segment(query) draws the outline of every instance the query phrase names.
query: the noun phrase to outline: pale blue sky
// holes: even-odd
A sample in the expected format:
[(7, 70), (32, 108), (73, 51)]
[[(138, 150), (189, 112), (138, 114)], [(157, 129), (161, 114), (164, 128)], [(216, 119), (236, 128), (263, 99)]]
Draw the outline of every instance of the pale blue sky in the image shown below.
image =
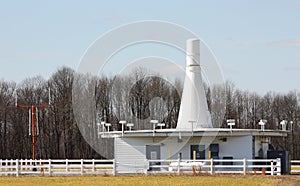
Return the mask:
[(150, 1), (146, 2), (136, 1), (61, 1), (55, 0), (44, 3), (36, 0), (18, 1), (0, 1), (0, 78), (6, 80), (20, 81), (27, 77), (41, 75), (47, 78), (61, 66), (67, 66), (76, 69), (80, 59), (90, 44), (97, 38), (111, 29), (121, 25), (135, 21), (150, 20), (158, 20), (167, 21), (181, 25), (192, 31), (203, 39), (209, 46), (216, 56), (223, 70), (225, 78), (234, 82), (238, 88), (263, 93), (268, 91), (285, 92), (292, 90), (300, 90), (300, 26), (299, 22), (300, 16), (300, 1), (294, 0), (279, 1), (273, 0), (257, 0), (247, 1), (243, 0), (205, 1)]

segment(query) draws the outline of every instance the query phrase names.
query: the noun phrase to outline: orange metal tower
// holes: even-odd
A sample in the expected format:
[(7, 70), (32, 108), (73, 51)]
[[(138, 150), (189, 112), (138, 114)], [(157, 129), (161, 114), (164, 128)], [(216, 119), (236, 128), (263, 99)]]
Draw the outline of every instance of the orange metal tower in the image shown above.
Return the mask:
[(36, 139), (39, 134), (38, 117), (38, 113), (43, 110), (49, 107), (50, 105), (50, 88), (49, 91), (49, 103), (47, 104), (32, 104), (18, 105), (17, 98), (17, 94), (15, 100), (15, 105), (16, 107), (25, 111), (29, 113), (29, 135), (31, 136), (32, 142), (32, 159), (35, 160), (36, 158)]

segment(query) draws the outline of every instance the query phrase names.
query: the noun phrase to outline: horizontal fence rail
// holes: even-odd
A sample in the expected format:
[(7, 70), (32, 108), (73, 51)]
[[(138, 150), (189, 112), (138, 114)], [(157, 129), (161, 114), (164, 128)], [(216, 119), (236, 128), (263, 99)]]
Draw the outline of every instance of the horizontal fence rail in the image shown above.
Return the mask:
[(253, 160), (247, 159), (215, 159), (193, 160), (176, 160), (148, 160), (149, 164), (148, 173), (158, 174), (156, 173), (169, 173), (171, 172), (179, 174), (184, 173), (191, 173), (195, 174), (199, 173), (218, 174), (262, 174), (277, 175), (281, 175), (281, 164), (280, 159), (257, 159)]
[(290, 161), (291, 169), (290, 173), (293, 174), (300, 174), (300, 160), (292, 160)]
[[(182, 160), (178, 159), (172, 160), (145, 160), (145, 166), (139, 165), (145, 170), (140, 172), (147, 174), (177, 174), (179, 175), (183, 173), (194, 174), (204, 173), (209, 174), (258, 174), (281, 175), (281, 165), (279, 157), (278, 159), (215, 159), (193, 160)], [(31, 176), (35, 175), (46, 176), (96, 175), (114, 175), (118, 174), (118, 165), (127, 166), (113, 160), (99, 160), (91, 159), (87, 160), (83, 159), (71, 160), (67, 159), (59, 160), (54, 160), (50, 159), (46, 160), (22, 160), (0, 160), (0, 176)], [(296, 160), (291, 160), (292, 169), (291, 173), (300, 173), (300, 161)]]
[(62, 160), (50, 160), (52, 159), (46, 160), (24, 160), (0, 160), (0, 176), (7, 176), (34, 175), (49, 176), (72, 175), (115, 175), (115, 164), (114, 160), (94, 160), (96, 159), (86, 160), (82, 159), (76, 160), (70, 160), (66, 159)]

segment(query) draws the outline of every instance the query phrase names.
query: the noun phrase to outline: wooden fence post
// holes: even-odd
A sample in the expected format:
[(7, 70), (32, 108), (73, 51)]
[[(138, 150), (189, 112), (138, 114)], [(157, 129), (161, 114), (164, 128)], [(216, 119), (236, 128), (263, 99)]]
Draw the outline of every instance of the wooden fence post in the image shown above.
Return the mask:
[(69, 170), (68, 165), (69, 167), (68, 159), (66, 159), (66, 171), (68, 174)]
[(19, 177), (19, 161), (20, 160), (16, 159), (16, 176)]
[(245, 158), (243, 160), (243, 174), (246, 175), (247, 166), (247, 162)]
[[(13, 172), (14, 168), (13, 169), (14, 161), (12, 158), (10, 161), (10, 168), (11, 166), (10, 171)], [(12, 175), (12, 174), (11, 173), (11, 175)]]
[(181, 156), (182, 158), (181, 153), (178, 153), (178, 168), (177, 166), (178, 170), (177, 171), (178, 175), (180, 175), (180, 168)]
[(83, 170), (84, 168), (83, 163), (83, 159), (81, 159), (81, 174), (82, 176), (84, 171)]
[(281, 159), (279, 158), (278, 157), (276, 163), (277, 171), (277, 175), (281, 175)]
[(116, 161), (117, 160), (113, 159), (113, 176), (116, 176)]
[(52, 176), (51, 163), (51, 159), (49, 159), (49, 163), (48, 167), (49, 165), (48, 169), (49, 173), (49, 176)]
[(274, 163), (272, 159), (271, 162), (271, 175), (274, 175)]
[(94, 175), (95, 173), (95, 161), (96, 160), (92, 159), (92, 171)]
[(213, 175), (213, 170), (214, 172), (213, 167), (213, 163), (214, 161), (212, 157), (210, 160), (210, 174)]

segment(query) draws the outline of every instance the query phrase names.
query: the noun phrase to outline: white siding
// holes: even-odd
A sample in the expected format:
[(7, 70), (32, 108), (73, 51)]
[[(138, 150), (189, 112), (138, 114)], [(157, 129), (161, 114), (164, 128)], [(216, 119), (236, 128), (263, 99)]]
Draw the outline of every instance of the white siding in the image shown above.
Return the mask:
[(244, 159), (242, 158), (252, 159), (252, 136), (243, 136), (241, 137), (226, 137), (227, 141), (222, 141), (220, 136), (215, 139), (211, 137), (197, 137), (187, 138), (183, 137), (182, 141), (178, 141), (178, 137), (158, 138), (147, 137), (141, 138), (115, 138), (115, 157), (117, 164), (117, 173), (143, 173), (147, 171), (148, 167), (148, 163), (146, 159), (146, 145), (161, 145), (161, 159), (167, 160), (168, 159), (178, 159), (178, 153), (181, 152), (183, 159), (190, 159), (190, 151), (191, 145), (206, 145), (206, 159), (207, 157), (210, 142), (219, 144), (219, 156), (221, 160), (225, 156), (229, 156), (235, 159)]
[[(175, 159), (179, 158), (178, 157), (178, 153), (181, 153), (182, 157), (182, 159), (190, 159), (190, 153), (191, 145), (206, 145), (206, 148), (208, 148), (208, 144), (210, 144), (213, 140), (213, 138), (211, 137), (199, 138), (201, 137), (183, 138), (182, 137), (182, 142), (178, 143), (178, 139), (176, 138), (170, 138), (170, 137), (163, 141), (165, 141), (165, 144), (162, 149), (162, 154), (164, 153), (169, 156), (165, 156), (165, 160), (166, 159), (170, 157), (169, 153), (170, 154), (173, 156), (170, 158)], [(205, 157), (207, 158), (207, 153), (205, 153)]]
[(219, 154), (220, 158), (223, 158), (225, 156), (231, 156), (235, 159), (241, 159), (245, 158), (248, 159), (252, 159), (252, 136), (245, 136), (241, 137), (233, 137), (227, 138), (227, 141), (225, 142), (219, 141), (221, 140), (215, 140), (219, 142)]
[(117, 173), (144, 173), (147, 168), (145, 152), (145, 144), (143, 143), (138, 143), (139, 141), (135, 139), (123, 138), (116, 138), (115, 141), (115, 159), (117, 163), (116, 167)]
[(177, 138), (167, 138), (167, 140), (164, 140), (164, 146), (162, 146), (162, 159), (168, 159), (172, 154), (172, 159), (177, 159), (178, 157), (178, 153), (181, 152), (182, 154), (182, 158), (185, 159), (190, 159), (190, 151), (191, 145), (205, 145), (206, 149), (205, 158), (208, 158), (208, 154), (209, 146), (210, 143), (214, 143), (219, 144), (219, 156), (221, 159), (225, 156), (231, 156), (235, 159), (240, 159), (245, 158), (252, 159), (252, 136), (244, 136), (240, 137), (227, 137), (227, 141), (223, 142), (220, 138), (215, 138), (217, 139), (213, 140), (212, 137), (201, 137), (203, 138), (195, 137), (184, 140), (180, 143), (178, 143)]

